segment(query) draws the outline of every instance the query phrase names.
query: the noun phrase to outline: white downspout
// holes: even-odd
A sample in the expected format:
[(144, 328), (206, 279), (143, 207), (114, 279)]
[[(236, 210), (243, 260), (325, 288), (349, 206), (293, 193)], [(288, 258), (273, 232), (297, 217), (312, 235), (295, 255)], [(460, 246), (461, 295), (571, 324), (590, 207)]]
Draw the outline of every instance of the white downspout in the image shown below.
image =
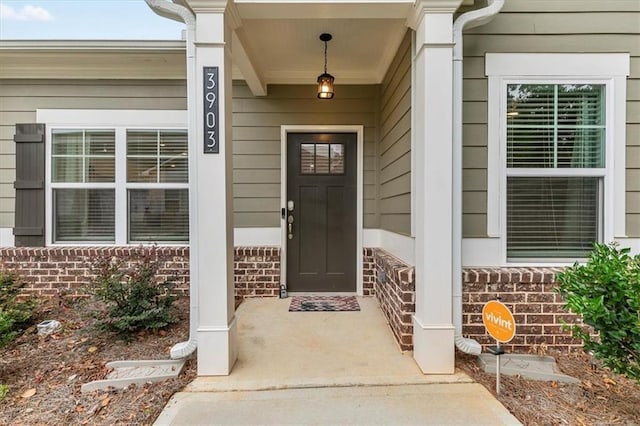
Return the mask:
[[(196, 98), (195, 31), (196, 17), (187, 7), (164, 0), (145, 0), (148, 6), (157, 14), (163, 17), (184, 22), (187, 28), (186, 33), (186, 62), (187, 84), (187, 99), (188, 113), (187, 117), (188, 137), (188, 164), (189, 186), (189, 235), (190, 247), (197, 246), (198, 234), (194, 231), (198, 229), (197, 204), (197, 195), (193, 187), (197, 175), (196, 170), (196, 114)], [(199, 312), (198, 297), (199, 279), (196, 266), (194, 253), (190, 252), (190, 279), (190, 325), (188, 341), (178, 343), (171, 348), (170, 355), (172, 359), (185, 358), (194, 352), (197, 347), (197, 335)]]
[(462, 221), (462, 147), (463, 73), (463, 30), (482, 25), (490, 21), (502, 8), (505, 0), (488, 0), (487, 7), (470, 11), (459, 16), (456, 20), (453, 27), (453, 128), (453, 210), (454, 214), (453, 227), (453, 292), (452, 303), (453, 319), (455, 330), (455, 343), (457, 348), (466, 353), (477, 355), (481, 354), (481, 345), (476, 341), (462, 336)]

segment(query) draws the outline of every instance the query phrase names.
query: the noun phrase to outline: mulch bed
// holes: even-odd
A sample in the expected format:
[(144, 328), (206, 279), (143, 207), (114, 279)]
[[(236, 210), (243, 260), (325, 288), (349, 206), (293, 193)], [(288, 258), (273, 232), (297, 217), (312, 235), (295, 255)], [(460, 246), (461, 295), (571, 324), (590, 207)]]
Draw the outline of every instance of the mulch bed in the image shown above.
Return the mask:
[(130, 342), (121, 341), (114, 334), (96, 331), (91, 313), (100, 307), (89, 301), (53, 301), (40, 307), (38, 314), (38, 319), (58, 319), (63, 325), (62, 331), (46, 337), (37, 336), (35, 326), (0, 351), (0, 384), (8, 385), (9, 391), (4, 400), (0, 402), (0, 424), (24, 425), (55, 424), (152, 424), (170, 397), (196, 377), (195, 355), (189, 359), (178, 378), (142, 386), (133, 385), (123, 390), (99, 391), (83, 394), (79, 390), (82, 384), (105, 377), (107, 372), (105, 365), (109, 361), (125, 359), (169, 359), (170, 348), (175, 344), (188, 338), (188, 299), (179, 299), (176, 311), (180, 321), (163, 331), (137, 333)]
[[(63, 328), (59, 333), (45, 337), (37, 337), (35, 325), (15, 341), (0, 350), (0, 384), (8, 385), (10, 391), (0, 403), (0, 425), (88, 424), (92, 425), (133, 424), (152, 425), (172, 395), (180, 390), (197, 376), (195, 355), (189, 359), (178, 378), (142, 386), (133, 385), (124, 390), (98, 391), (80, 394), (80, 386), (90, 381), (104, 378), (107, 372), (105, 364), (110, 361), (124, 359), (168, 359), (170, 348), (175, 344), (188, 338), (189, 305), (187, 298), (177, 301), (179, 322), (162, 331), (139, 333), (128, 343), (109, 333), (98, 332), (92, 325), (91, 313), (101, 308), (91, 301), (75, 302), (58, 300), (41, 306), (38, 312), (38, 322), (45, 319), (56, 319), (62, 322)], [(534, 381), (521, 378), (503, 376), (501, 382), (502, 391), (499, 400), (525, 425), (640, 425), (640, 385), (594, 364), (588, 355), (577, 352), (568, 354), (556, 353), (540, 353), (554, 356), (563, 372), (579, 379), (579, 384)], [(485, 373), (478, 368), (475, 357), (457, 353), (456, 365), (495, 394), (495, 376)]]
[[(553, 356), (562, 372), (580, 380), (580, 384), (569, 384), (552, 381), (540, 381), (530, 380), (517, 376), (501, 376), (501, 393), (498, 398), (507, 409), (526, 425), (640, 425), (640, 384), (600, 367), (591, 357), (583, 352), (563, 353), (545, 351), (539, 355), (549, 355)], [(475, 357), (458, 353), (455, 364), (495, 395), (495, 375), (486, 373), (479, 368)]]

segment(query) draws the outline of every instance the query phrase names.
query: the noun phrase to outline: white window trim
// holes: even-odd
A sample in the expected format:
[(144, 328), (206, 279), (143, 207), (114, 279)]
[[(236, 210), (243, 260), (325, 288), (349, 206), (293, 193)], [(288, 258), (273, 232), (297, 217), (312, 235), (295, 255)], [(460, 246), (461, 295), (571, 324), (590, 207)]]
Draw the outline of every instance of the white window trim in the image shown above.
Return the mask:
[[(500, 240), (497, 257), (493, 263), (506, 266), (517, 264), (506, 260), (506, 152), (506, 85), (510, 83), (543, 83), (556, 84), (581, 82), (606, 85), (606, 163), (604, 171), (604, 192), (602, 237), (604, 242), (626, 237), (625, 224), (625, 202), (626, 186), (625, 182), (626, 118), (626, 79), (630, 70), (630, 55), (626, 53), (576, 54), (511, 53), (499, 54), (487, 53), (485, 60), (485, 71), (488, 78), (488, 148), (487, 181), (487, 237)], [(544, 262), (545, 265), (567, 264), (565, 262)]]
[[(45, 169), (45, 218), (46, 236), (45, 241), (47, 246), (59, 246), (70, 245), (77, 246), (112, 245), (119, 246), (140, 244), (127, 242), (127, 189), (140, 187), (149, 188), (151, 184), (139, 184), (135, 183), (127, 184), (126, 179), (126, 129), (133, 129), (187, 129), (187, 111), (183, 110), (99, 110), (37, 109), (36, 114), (36, 122), (46, 124)], [(94, 183), (91, 187), (100, 187), (115, 188), (115, 241), (111, 243), (103, 242), (53, 243), (53, 215), (51, 171), (51, 138), (52, 130), (60, 128), (71, 129), (114, 129), (116, 133), (116, 170), (115, 183)], [(188, 184), (162, 184), (162, 188), (189, 188)], [(86, 184), (65, 183), (54, 185), (58, 187), (86, 187)], [(189, 243), (163, 243), (162, 245), (186, 245)]]

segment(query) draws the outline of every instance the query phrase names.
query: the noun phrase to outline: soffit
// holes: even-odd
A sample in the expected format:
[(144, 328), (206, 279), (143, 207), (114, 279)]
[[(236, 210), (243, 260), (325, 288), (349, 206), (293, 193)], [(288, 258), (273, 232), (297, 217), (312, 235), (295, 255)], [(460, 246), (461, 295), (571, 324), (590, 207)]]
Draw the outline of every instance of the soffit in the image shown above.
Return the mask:
[[(381, 82), (407, 30), (407, 19), (413, 15), (415, 0), (234, 0), (227, 3), (234, 17), (236, 38), (234, 42), (242, 45), (240, 49), (232, 48), (234, 57), (234, 78), (245, 78), (255, 95), (265, 95), (267, 84), (314, 84), (318, 75), (323, 72), (324, 60), (324, 45), (319, 39), (320, 33), (331, 33), (334, 37), (328, 44), (328, 70), (336, 79), (336, 84), (377, 84)], [(423, 6), (437, 7), (446, 5), (459, 4), (463, 0), (424, 0)], [(474, 0), (465, 0), (465, 4), (472, 4)], [(182, 2), (191, 0), (173, 0)]]
[(324, 60), (324, 45), (318, 38), (321, 33), (326, 32), (333, 34), (333, 39), (328, 44), (328, 72), (336, 76), (336, 84), (365, 84), (380, 83), (407, 29), (404, 19), (243, 19), (241, 28), (236, 30), (246, 52), (258, 73), (266, 84), (313, 84), (318, 75), (323, 72)]

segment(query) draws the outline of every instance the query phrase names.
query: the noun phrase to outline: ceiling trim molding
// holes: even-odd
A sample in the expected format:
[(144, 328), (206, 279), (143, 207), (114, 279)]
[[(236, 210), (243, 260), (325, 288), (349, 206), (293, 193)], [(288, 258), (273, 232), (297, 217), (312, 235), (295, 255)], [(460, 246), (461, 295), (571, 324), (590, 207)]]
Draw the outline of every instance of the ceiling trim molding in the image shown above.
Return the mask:
[[(307, 71), (266, 71), (264, 74), (264, 80), (271, 84), (316, 84), (316, 77), (318, 76)], [(359, 84), (379, 84), (378, 70), (364, 70), (360, 71), (342, 72), (336, 75), (336, 85)]]

